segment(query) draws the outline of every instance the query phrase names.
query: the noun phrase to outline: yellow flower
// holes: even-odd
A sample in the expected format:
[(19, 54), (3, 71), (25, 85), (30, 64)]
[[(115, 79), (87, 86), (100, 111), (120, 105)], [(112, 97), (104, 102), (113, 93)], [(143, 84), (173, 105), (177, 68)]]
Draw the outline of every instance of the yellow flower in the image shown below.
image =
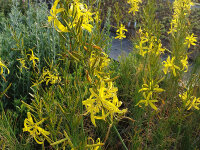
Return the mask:
[(31, 53), (32, 54), (26, 54), (30, 56), (29, 60), (32, 61), (33, 65), (34, 68), (36, 64), (36, 61), (39, 61), (39, 58), (35, 56), (32, 49), (30, 49)]
[(165, 49), (161, 47), (163, 46), (162, 45), (160, 41), (159, 42), (159, 43), (155, 53), (157, 54), (155, 55), (158, 55), (162, 53), (164, 53)]
[(20, 60), (19, 61), (21, 65), (20, 68), (19, 68), (22, 73), (22, 70), (23, 68), (28, 69), (25, 65), (25, 59), (23, 58), (21, 58), (16, 60)]
[(51, 84), (55, 84), (61, 81), (61, 79), (60, 79), (58, 71), (55, 69), (54, 68), (54, 73), (50, 72), (48, 69), (44, 69), (43, 72), (42, 77), (43, 79), (46, 83), (47, 86), (50, 81)]
[(193, 36), (195, 34), (190, 35), (192, 36), (187, 36), (185, 40), (185, 43), (184, 44), (188, 45), (188, 48), (190, 48), (190, 45), (196, 45), (196, 43), (194, 43), (198, 41), (196, 39), (198, 38)]
[[(105, 118), (109, 115), (111, 116), (111, 120), (113, 119), (113, 115), (116, 113), (121, 114), (126, 112), (127, 111), (126, 109), (120, 110), (119, 109), (120, 105), (121, 107), (122, 102), (119, 101), (117, 97), (117, 90), (119, 90), (115, 87), (114, 87), (112, 83), (109, 83), (107, 89), (104, 81), (101, 81), (100, 86), (97, 90), (96, 92), (91, 88), (89, 89), (91, 93), (91, 94), (90, 98), (82, 102), (83, 104), (84, 105), (85, 105), (87, 112), (86, 114), (90, 113), (91, 117), (91, 122), (92, 122), (94, 126), (96, 126), (95, 119), (100, 119), (105, 120)], [(100, 114), (99, 114), (101, 111), (101, 117)]]
[(137, 107), (140, 103), (144, 103), (146, 107), (147, 106), (149, 105), (155, 110), (159, 109), (153, 104), (156, 102), (158, 102), (158, 100), (153, 100), (152, 97), (152, 92), (149, 92), (147, 96), (146, 95), (145, 91), (144, 93), (143, 91), (143, 95), (145, 99), (139, 101), (136, 105)]
[(97, 53), (97, 51), (93, 51), (92, 50), (91, 55), (89, 59), (89, 65), (91, 70), (93, 70), (93, 75), (99, 77), (97, 78), (102, 78), (101, 75), (105, 75), (106, 73), (105, 74), (104, 70), (108, 65), (110, 61), (110, 59), (109, 59), (107, 54), (103, 52)]
[(163, 68), (163, 70), (166, 75), (169, 69), (172, 70), (174, 76), (176, 76), (176, 69), (180, 70), (180, 68), (174, 64), (175, 57), (172, 57), (172, 59), (170, 59), (170, 56), (168, 56), (167, 61), (163, 61), (164, 70)]
[(149, 82), (148, 86), (147, 84), (143, 84), (142, 87), (143, 88), (138, 91), (141, 92), (146, 92), (150, 93), (151, 91), (151, 93), (155, 92), (159, 93), (164, 91), (164, 89), (158, 87), (160, 86), (156, 83), (154, 83), (153, 79)]
[(198, 110), (199, 110), (198, 104), (199, 106), (200, 102), (200, 98), (196, 98), (194, 95), (191, 101), (187, 110), (190, 110), (192, 107)]
[(120, 39), (126, 38), (125, 34), (125, 30), (127, 33), (127, 29), (125, 29), (125, 27), (122, 23), (121, 26), (116, 32), (118, 32), (116, 34), (118, 35), (114, 38), (117, 39), (117, 38)]
[(139, 30), (140, 36), (140, 40), (139, 45), (136, 45), (136, 49), (140, 50), (139, 51), (139, 54), (144, 57), (145, 54), (149, 52), (155, 52), (153, 51), (154, 45), (153, 41), (154, 37), (153, 35), (151, 38), (150, 38), (148, 33), (146, 31), (144, 34), (141, 28)]
[(190, 99), (189, 97), (191, 96), (188, 94), (188, 91), (184, 92), (183, 94), (179, 94), (179, 96), (182, 100), (184, 103), (184, 104), (186, 108), (189, 104), (190, 102), (189, 98)]
[(188, 56), (186, 55), (185, 59), (182, 59), (181, 62), (183, 67), (182, 68), (183, 71), (185, 69), (184, 73), (185, 72), (189, 71), (188, 70), (188, 60), (187, 62)]
[(45, 139), (44, 140), (43, 136), (46, 136), (50, 134), (48, 131), (46, 131), (40, 127), (38, 126), (43, 123), (45, 119), (42, 119), (41, 121), (34, 123), (32, 116), (33, 116), (29, 111), (27, 114), (28, 119), (27, 117), (24, 121), (24, 125), (23, 132), (27, 131), (27, 132), (31, 133), (30, 134), (35, 140), (38, 144), (43, 144), (43, 143)]
[(198, 104), (199, 106), (200, 102), (200, 98), (196, 98), (196, 97), (191, 95), (188, 91), (184, 92), (183, 94), (179, 94), (179, 96), (183, 102), (185, 107), (188, 109), (186, 110), (191, 110), (189, 109), (194, 108), (198, 110), (199, 110)]
[(1, 70), (0, 73), (2, 76), (3, 72), (3, 68), (6, 68), (8, 72), (9, 75), (10, 72), (8, 68), (7, 68), (5, 64), (1, 61), (1, 57), (0, 59), (0, 66)]
[[(94, 140), (91, 137), (88, 138), (88, 142), (89, 144), (86, 145), (87, 150), (98, 150), (100, 146), (103, 146), (104, 145), (104, 143), (101, 143), (100, 138), (97, 139), (97, 143), (95, 144)], [(91, 143), (91, 144), (90, 144)]]
[(58, 20), (57, 15), (59, 13), (64, 11), (66, 9), (62, 8), (56, 9), (57, 6), (60, 0), (55, 0), (55, 1), (50, 11), (51, 16), (48, 17), (48, 22), (53, 22), (54, 26), (55, 29), (59, 32), (68, 32), (67, 28)]
[(129, 5), (130, 3), (131, 9), (130, 7), (129, 13), (131, 13), (132, 12), (134, 16), (135, 14), (135, 12), (139, 11), (139, 4), (142, 3), (142, 0), (128, 0)]
[(144, 57), (144, 56), (148, 51), (148, 47), (144, 47), (143, 44), (144, 42), (141, 40), (139, 44), (140, 45), (136, 45), (136, 49), (139, 49), (139, 54)]
[(71, 26), (75, 26), (79, 24), (80, 23), (80, 19), (82, 19), (82, 22), (81, 27), (89, 32), (91, 32), (93, 27), (93, 26), (89, 23), (93, 21), (92, 15), (93, 15), (87, 7), (87, 5), (83, 5), (85, 4), (79, 2), (79, 0), (75, 0), (77, 1), (73, 1), (75, 2), (71, 4), (69, 11), (69, 16), (70, 14), (73, 18), (74, 17), (73, 14), (76, 14), (75, 18), (72, 19), (75, 21), (73, 21)]

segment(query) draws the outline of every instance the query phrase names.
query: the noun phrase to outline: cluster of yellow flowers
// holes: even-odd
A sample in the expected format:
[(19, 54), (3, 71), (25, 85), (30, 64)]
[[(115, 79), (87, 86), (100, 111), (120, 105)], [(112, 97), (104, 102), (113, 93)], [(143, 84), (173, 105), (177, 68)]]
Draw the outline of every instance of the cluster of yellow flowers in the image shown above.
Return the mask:
[(66, 9), (62, 8), (56, 9), (58, 8), (56, 8), (60, 0), (55, 0), (55, 1), (50, 11), (51, 16), (48, 17), (48, 22), (53, 22), (54, 26), (55, 29), (59, 32), (66, 32), (68, 31), (66, 27), (60, 22), (57, 16), (57, 14), (58, 14), (64, 11)]
[(126, 109), (120, 110), (119, 109), (120, 105), (121, 107), (122, 102), (118, 100), (117, 93), (118, 89), (115, 87), (114, 87), (112, 82), (108, 82), (107, 84), (103, 81), (102, 80), (100, 86), (94, 89), (92, 88), (89, 89), (91, 93), (91, 95), (87, 100), (83, 101), (83, 105), (87, 106), (86, 107), (87, 112), (86, 114), (90, 113), (91, 117), (91, 122), (92, 122), (94, 126), (96, 126), (95, 119), (100, 119), (105, 120), (107, 116), (111, 115), (110, 116), (112, 121), (113, 119), (113, 115), (116, 113), (122, 114), (126, 112), (127, 111)]
[(166, 61), (163, 61), (164, 70), (163, 68), (163, 70), (166, 75), (167, 73), (169, 70), (169, 69), (173, 71), (173, 75), (176, 76), (176, 72), (175, 69), (181, 70), (180, 69), (180, 67), (176, 66), (174, 63), (175, 57), (172, 57), (172, 60), (170, 57), (169, 55)]
[(33, 65), (33, 68), (35, 68), (36, 64), (36, 62), (40, 61), (39, 60), (39, 58), (35, 56), (33, 50), (31, 49), (30, 48), (31, 54), (27, 54), (28, 57), (29, 55), (29, 60), (32, 61)]
[(163, 70), (166, 75), (168, 71), (169, 73), (171, 69), (171, 72), (172, 70), (174, 76), (176, 76), (176, 69), (179, 70), (183, 71), (183, 69), (185, 73), (186, 72), (188, 71), (188, 59), (187, 61), (188, 57), (186, 54), (185, 59), (183, 56), (181, 60), (182, 68), (182, 69), (178, 66), (174, 64), (175, 57), (172, 57), (172, 60), (169, 55), (166, 61), (163, 61), (163, 66), (164, 66)]
[(50, 81), (51, 84), (55, 84), (60, 82), (61, 80), (60, 76), (59, 78), (59, 74), (57, 70), (58, 69), (54, 69), (54, 71), (50, 71), (49, 69), (43, 69), (42, 80), (44, 83), (45, 81), (47, 86)]
[[(131, 13), (132, 12), (134, 16), (136, 12), (139, 11), (139, 4), (142, 3), (142, 0), (128, 0), (129, 1), (127, 1), (129, 5), (130, 3), (130, 8), (129, 13)], [(127, 33), (127, 30), (123, 24), (122, 23), (116, 32), (117, 36), (116, 35), (115, 39), (121, 39), (126, 38), (125, 33), (126, 31)]]
[[(142, 0), (128, 0), (129, 1), (127, 1), (129, 5), (130, 3), (130, 8), (129, 13), (131, 13), (132, 12), (134, 16), (136, 12), (139, 11), (139, 4), (142, 3)], [(115, 39), (121, 39), (126, 38), (125, 33), (126, 32), (128, 31), (122, 23), (116, 32), (117, 36), (116, 35)]]
[[(190, 13), (191, 7), (193, 4), (191, 0), (175, 0), (173, 4), (174, 13), (173, 14), (173, 18), (171, 22), (171, 27), (169, 32), (173, 37), (173, 39), (175, 39), (179, 40), (179, 38), (182, 38), (185, 39), (183, 46), (185, 45), (185, 48), (179, 48), (173, 50), (171, 58), (168, 56), (167, 60), (162, 62), (164, 66), (163, 70), (166, 75), (168, 71), (169, 72), (172, 71), (174, 76), (176, 76), (178, 70), (181, 71), (187, 72), (188, 70), (188, 59), (187, 48), (190, 48), (192, 44), (193, 45), (196, 45), (197, 39), (197, 36), (196, 38), (192, 32), (191, 36), (190, 34), (185, 35), (181, 34), (180, 34), (184, 28), (184, 30), (186, 30), (188, 25), (182, 23), (184, 22), (182, 21), (187, 22), (188, 18), (188, 16)], [(176, 32), (177, 36), (175, 36), (175, 34)], [(174, 42), (175, 43), (179, 41)], [(179, 47), (181, 47), (180, 44)], [(182, 35), (182, 37), (180, 36), (181, 35)]]
[(24, 125), (23, 132), (27, 131), (27, 132), (31, 133), (30, 134), (35, 140), (38, 144), (43, 144), (43, 143), (45, 139), (44, 137), (45, 137), (51, 133), (47, 131), (46, 131), (38, 125), (42, 125), (42, 123), (46, 120), (44, 119), (40, 120), (42, 121), (36, 122), (38, 121), (34, 122), (32, 116), (35, 118), (30, 112), (27, 113), (27, 117), (24, 121)]
[(129, 2), (131, 9), (130, 7), (129, 13), (131, 13), (132, 12), (134, 16), (136, 12), (139, 11), (139, 4), (142, 3), (142, 0), (128, 0), (128, 4)]
[(90, 32), (92, 31), (93, 26), (90, 24), (93, 20), (92, 15), (93, 15), (87, 7), (87, 5), (83, 5), (85, 4), (79, 2), (79, 0), (75, 0), (74, 3), (71, 4), (69, 11), (69, 15), (72, 16), (73, 16), (73, 13), (76, 13), (73, 23), (70, 25), (74, 27), (74, 26), (78, 25), (79, 22), (82, 17), (82, 20), (83, 18), (82, 23), (81, 27), (86, 30)]
[(4, 68), (7, 69), (7, 72), (9, 75), (10, 71), (7, 67), (1, 60), (1, 57), (0, 59), (0, 70), (1, 68), (0, 74), (1, 76), (4, 80), (5, 82), (6, 80), (3, 75), (4, 71)]
[[(39, 83), (34, 83), (32, 86), (32, 87), (40, 84), (43, 82), (46, 82), (46, 85), (48, 85), (48, 83), (55, 84), (60, 82), (61, 81), (61, 77), (60, 79), (59, 74), (57, 70), (55, 68), (54, 71), (50, 71), (49, 69), (43, 68), (43, 71), (41, 76), (40, 79)], [(33, 49), (28, 50), (32, 53), (28, 54), (25, 55), (30, 59), (28, 59), (31, 63), (32, 61), (32, 66), (35, 70), (35, 68), (37, 64), (38, 61), (39, 63), (39, 58), (35, 56), (34, 51), (33, 53)], [(24, 58), (21, 58), (17, 59), (20, 63), (21, 64), (20, 67), (18, 67), (22, 73), (23, 68), (24, 69), (28, 69), (28, 67), (26, 65), (26, 59)]]
[[(35, 118), (36, 118), (32, 113), (28, 112), (27, 113), (27, 117), (24, 121), (24, 125), (23, 132), (29, 132), (30, 134), (35, 140), (38, 144), (43, 144), (45, 140), (45, 139), (49, 139), (48, 140), (52, 146), (55, 145), (59, 144), (66, 141), (70, 145), (71, 149), (71, 150), (75, 150), (74, 146), (65, 130), (64, 129), (64, 134), (66, 138), (63, 139), (56, 142), (52, 142), (52, 140), (48, 137), (50, 134), (50, 132), (45, 130), (41, 127), (43, 123), (45, 120), (45, 118), (44, 118), (40, 121), (36, 121)], [(91, 150), (98, 150), (100, 146), (102, 146), (105, 144), (100, 142), (100, 138), (97, 139), (97, 143), (95, 144), (94, 140), (90, 137), (89, 139), (88, 137), (88, 141), (85, 147), (86, 149)]]
[(199, 110), (198, 104), (199, 106), (200, 104), (200, 97), (198, 98), (197, 99), (194, 95), (193, 97), (189, 91), (185, 91), (184, 93), (180, 94), (179, 95), (179, 96), (183, 102), (184, 106), (188, 109), (186, 110), (190, 110), (192, 108)]
[(165, 50), (166, 49), (162, 48), (162, 45), (160, 40), (156, 40), (158, 39), (154, 36), (152, 35), (150, 35), (146, 32), (143, 32), (141, 28), (139, 31), (140, 35), (140, 40), (139, 45), (136, 45), (136, 49), (140, 50), (139, 51), (139, 54), (144, 57), (146, 53), (151, 53), (156, 55), (157, 56), (158, 56), (164, 52)]
[[(70, 7), (67, 12), (66, 9), (62, 8), (58, 8), (57, 10), (57, 6), (60, 1), (61, 0), (55, 0), (55, 1), (50, 11), (51, 16), (48, 17), (48, 22), (53, 22), (54, 26), (55, 29), (59, 32), (69, 32), (70, 29), (75, 27), (76, 26), (81, 22), (81, 26), (83, 30), (84, 29), (90, 32), (92, 31), (93, 26), (90, 24), (93, 20), (92, 15), (93, 15), (87, 7), (87, 5), (83, 5), (85, 4), (79, 2), (79, 0), (74, 0), (74, 2), (70, 4)], [(66, 13), (67, 18), (65, 18), (64, 23), (64, 24), (59, 21), (58, 14), (62, 12), (65, 13)]]
[(137, 107), (140, 103), (144, 103), (146, 107), (147, 106), (149, 105), (155, 110), (159, 109), (154, 105), (155, 102), (159, 102), (158, 101), (157, 99), (153, 99), (154, 93), (160, 93), (164, 91), (164, 89), (160, 88), (159, 87), (158, 83), (153, 81), (153, 79), (151, 79), (147, 85), (146, 83), (142, 85), (142, 87), (139, 91), (139, 92), (143, 92), (143, 95), (145, 99), (139, 101), (136, 105)]
[(106, 76), (106, 73), (104, 71), (105, 69), (108, 65), (110, 61), (110, 59), (109, 59), (107, 54), (105, 52), (97, 53), (97, 51), (92, 51), (89, 59), (89, 65), (91, 70), (93, 70), (93, 75), (96, 76), (101, 79), (101, 78)]
[(171, 23), (171, 28), (169, 32), (168, 33), (174, 34), (172, 33), (177, 32), (178, 29), (179, 31), (179, 27), (181, 24), (181, 20), (182, 20), (184, 16), (188, 15), (190, 12), (191, 7), (193, 4), (191, 0), (175, 0), (173, 6), (174, 11), (173, 15), (173, 19)]
[(20, 63), (21, 64), (19, 68), (22, 73), (23, 68), (26, 69), (28, 69), (26, 66), (25, 60), (26, 61), (24, 58), (20, 58), (18, 59), (17, 59)]
[[(34, 68), (35, 68), (37, 63), (39, 60), (39, 58), (35, 56), (34, 51), (33, 53), (33, 49), (29, 49), (29, 52), (30, 50), (31, 54), (26, 54), (25, 58), (26, 56), (29, 57), (29, 61), (32, 62), (33, 69)], [(28, 69), (28, 67), (26, 65), (26, 59), (24, 58), (18, 58), (20, 59), (16, 59), (20, 62), (20, 67), (19, 68), (22, 73), (23, 68), (24, 69)]]
[[(110, 116), (112, 122), (115, 113), (122, 114), (126, 112), (127, 111), (126, 109), (120, 110), (119, 109), (120, 105), (121, 107), (122, 102), (118, 100), (117, 93), (118, 90), (117, 87), (114, 87), (112, 80), (110, 77), (109, 73), (105, 73), (108, 66), (110, 60), (108, 57), (108, 55), (103, 52), (101, 52), (101, 49), (95, 49), (97, 50), (91, 52), (91, 56), (89, 60), (90, 71), (91, 70), (93, 70), (92, 74), (97, 77), (97, 80), (94, 87), (89, 89), (91, 93), (91, 96), (86, 100), (82, 102), (85, 106), (87, 111), (86, 114), (90, 113), (91, 118), (91, 122), (92, 122), (94, 126), (96, 126), (95, 119), (100, 119), (105, 120), (107, 116)], [(99, 50), (100, 52), (97, 51)]]

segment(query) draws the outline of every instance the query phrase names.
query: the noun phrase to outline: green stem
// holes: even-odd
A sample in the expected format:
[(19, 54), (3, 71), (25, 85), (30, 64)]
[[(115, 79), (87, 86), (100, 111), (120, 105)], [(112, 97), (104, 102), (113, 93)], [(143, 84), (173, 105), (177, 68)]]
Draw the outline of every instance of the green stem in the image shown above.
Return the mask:
[(125, 150), (129, 150), (128, 149), (125, 144), (122, 138), (115, 125), (113, 125), (113, 127), (117, 134), (119, 138), (122, 143), (123, 146)]
[(148, 106), (148, 127), (146, 129), (146, 150), (147, 148), (148, 137), (149, 127), (151, 115), (150, 117), (150, 110)]
[(122, 39), (121, 41), (121, 54), (122, 52)]
[[(81, 114), (83, 114), (83, 107), (82, 102), (83, 98), (82, 100), (82, 95), (80, 89), (78, 77), (78, 75), (77, 71), (78, 73), (77, 64), (76, 62), (76, 72), (77, 82), (78, 90), (80, 97), (80, 104), (81, 110)], [(82, 117), (81, 123), (82, 131), (85, 137), (84, 127), (83, 123), (83, 119)]]

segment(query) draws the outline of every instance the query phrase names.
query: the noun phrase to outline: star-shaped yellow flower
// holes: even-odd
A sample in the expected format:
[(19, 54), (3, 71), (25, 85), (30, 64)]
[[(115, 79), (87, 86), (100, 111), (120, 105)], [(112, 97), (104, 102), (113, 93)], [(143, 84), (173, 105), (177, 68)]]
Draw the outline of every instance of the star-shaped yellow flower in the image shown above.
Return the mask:
[(156, 100), (152, 99), (152, 92), (149, 92), (147, 96), (146, 97), (146, 93), (144, 91), (143, 95), (145, 99), (140, 100), (136, 105), (137, 107), (140, 103), (144, 103), (146, 107), (147, 106), (150, 105), (153, 109), (157, 111), (158, 108), (153, 104), (156, 102), (158, 102), (158, 100)]
[(8, 68), (7, 68), (5, 64), (1, 61), (1, 57), (0, 59), (0, 66), (1, 70), (0, 73), (2, 76), (3, 72), (3, 68), (6, 68), (8, 72), (9, 75), (10, 72)]
[(188, 47), (189, 49), (191, 45), (196, 45), (195, 41), (196, 42), (197, 42), (196, 38), (197, 39), (197, 37), (195, 37), (193, 33), (192, 33), (191, 37), (190, 35), (186, 37), (185, 42), (184, 44), (188, 45)]
[(122, 23), (121, 26), (116, 32), (118, 32), (116, 34), (118, 35), (114, 38), (117, 39), (121, 39), (126, 38), (125, 34), (125, 30), (127, 33), (127, 29), (125, 29), (125, 27)]
[(80, 24), (80, 19), (82, 19), (82, 21), (81, 28), (87, 30), (88, 32), (92, 32), (93, 25), (89, 23), (93, 21), (92, 15), (93, 15), (87, 7), (87, 5), (82, 4), (84, 3), (79, 2), (79, 0), (75, 0), (74, 3), (71, 4), (69, 11), (69, 15), (71, 15), (71, 17), (74, 17), (73, 14), (76, 14), (75, 18), (72, 19), (75, 21), (73, 21), (71, 26), (78, 26), (76, 25)]
[(36, 61), (39, 61), (39, 58), (35, 56), (32, 49), (30, 49), (31, 53), (32, 54), (28, 54), (26, 55), (30, 56), (29, 60), (32, 61), (33, 65), (34, 68), (36, 64)]
[[(115, 113), (121, 114), (126, 112), (127, 111), (126, 109), (120, 110), (119, 109), (120, 105), (121, 107), (122, 102), (119, 101), (117, 97), (117, 88), (113, 86), (112, 82), (111, 84), (110, 82), (106, 88), (106, 83), (103, 81), (102, 80), (100, 86), (96, 91), (92, 88), (89, 89), (91, 93), (91, 95), (88, 99), (83, 101), (83, 105), (85, 105), (87, 111), (86, 114), (90, 113), (91, 117), (91, 122), (92, 122), (94, 126), (96, 126), (95, 119), (100, 119), (105, 120), (105, 119), (109, 114), (112, 120)], [(101, 112), (101, 116), (100, 114)]]
[(28, 69), (26, 66), (25, 61), (25, 59), (23, 58), (19, 58), (21, 59), (16, 59), (20, 62), (21, 66), (19, 68), (22, 73), (22, 70), (23, 68)]
[(38, 126), (43, 123), (45, 119), (43, 119), (40, 121), (35, 123), (33, 120), (32, 115), (29, 111), (27, 114), (28, 119), (27, 117), (24, 121), (24, 125), (23, 132), (27, 131), (27, 132), (31, 133), (30, 134), (35, 140), (38, 144), (43, 144), (43, 143), (45, 139), (44, 140), (43, 136), (46, 136), (50, 134), (48, 131), (46, 131), (40, 127)]
[(200, 104), (200, 96), (199, 98), (195, 98), (197, 97), (191, 95), (190, 92), (186, 91), (182, 94), (179, 94), (179, 96), (183, 102), (185, 107), (188, 109), (186, 110), (190, 110), (192, 108), (199, 110), (198, 104), (199, 106)]
[(55, 1), (50, 11), (51, 16), (48, 17), (48, 22), (53, 22), (54, 26), (55, 29), (59, 32), (68, 32), (67, 28), (58, 20), (57, 15), (59, 13), (64, 11), (66, 9), (62, 8), (56, 9), (58, 8), (56, 8), (60, 0), (55, 0)]
[(139, 4), (142, 3), (142, 0), (128, 0), (129, 5), (130, 3), (131, 9), (130, 7), (129, 13), (131, 13), (132, 12), (134, 16), (135, 14), (135, 12), (139, 11)]
[(180, 70), (180, 67), (176, 66), (174, 63), (175, 57), (172, 57), (172, 59), (170, 59), (170, 56), (168, 56), (167, 61), (163, 61), (164, 70), (163, 68), (163, 70), (166, 75), (167, 73), (169, 70), (169, 69), (172, 70), (174, 76), (176, 76), (176, 69)]
[(187, 54), (185, 58), (181, 60), (182, 66), (183, 66), (182, 69), (183, 71), (185, 69), (184, 73), (185, 72), (189, 71), (188, 70), (188, 59), (187, 61), (188, 57)]
[(160, 88), (159, 89), (159, 85), (153, 81), (153, 79), (149, 81), (149, 84), (144, 84), (142, 85), (142, 89), (139, 90), (139, 92), (149, 92), (153, 93), (154, 92), (159, 93), (164, 91), (164, 89)]

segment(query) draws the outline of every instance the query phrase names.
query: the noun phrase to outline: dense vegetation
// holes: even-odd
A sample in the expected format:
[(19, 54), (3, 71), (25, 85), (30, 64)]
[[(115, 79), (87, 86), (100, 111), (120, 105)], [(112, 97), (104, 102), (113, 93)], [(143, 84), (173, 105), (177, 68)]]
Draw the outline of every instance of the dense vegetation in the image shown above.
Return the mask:
[[(200, 103), (200, 57), (199, 52), (200, 45), (199, 41), (200, 25), (200, 10), (192, 5), (198, 5), (190, 0), (175, 0), (174, 2), (158, 0), (118, 0), (55, 0), (49, 8), (50, 2), (14, 0), (0, 1), (0, 76), (0, 92), (0, 149), (28, 149), (51, 149), (92, 150), (103, 149), (114, 150), (128, 149), (132, 150), (139, 149), (200, 149), (200, 126), (198, 121), (200, 117), (199, 107)], [(118, 61), (112, 60), (109, 55), (113, 38), (109, 36), (111, 31), (117, 32), (115, 38), (121, 40), (127, 37), (133, 41), (133, 51), (126, 57), (122, 54)]]

